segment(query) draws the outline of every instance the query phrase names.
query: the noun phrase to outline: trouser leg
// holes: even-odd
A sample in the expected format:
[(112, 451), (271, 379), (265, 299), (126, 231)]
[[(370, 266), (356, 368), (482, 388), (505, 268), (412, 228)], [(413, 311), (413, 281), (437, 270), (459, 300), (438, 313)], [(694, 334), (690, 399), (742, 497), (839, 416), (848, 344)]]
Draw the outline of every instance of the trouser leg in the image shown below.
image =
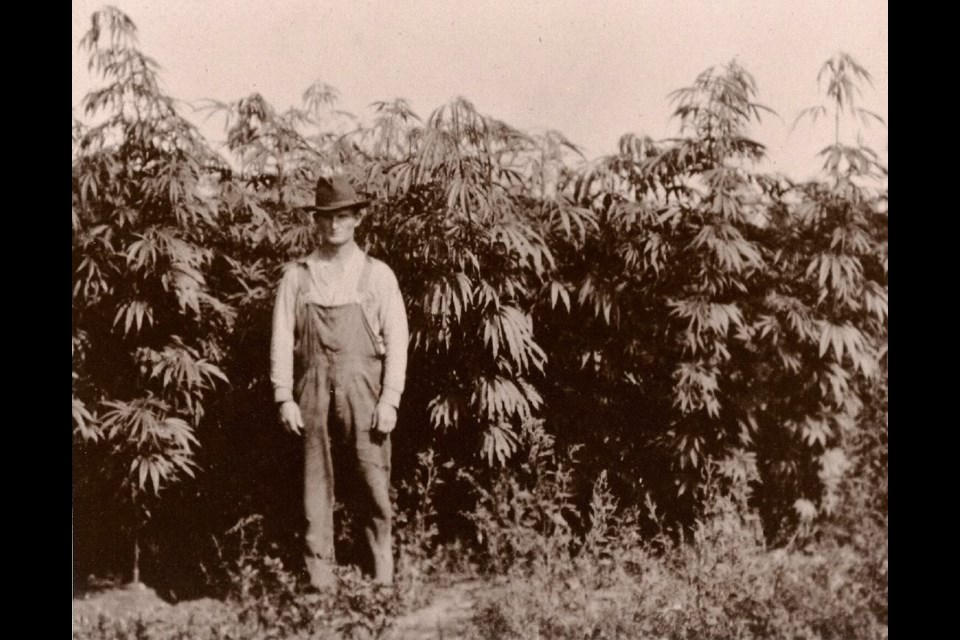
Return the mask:
[(371, 559), (374, 578), (378, 583), (390, 584), (393, 579), (392, 528), (392, 511), (389, 494), (389, 468), (381, 465), (361, 462), (359, 471), (361, 476), (364, 511), (361, 518), (361, 524)]
[(335, 584), (333, 569), (335, 565), (334, 532), (334, 475), (328, 419), (330, 404), (325, 385), (317, 384), (301, 395), (300, 405), (305, 424), (304, 437), (304, 510), (307, 526), (305, 540), (305, 561), (311, 584), (316, 587), (326, 587)]
[(389, 493), (390, 481), (391, 445), (389, 437), (371, 430), (374, 412), (379, 396), (379, 370), (371, 370), (358, 377), (348, 388), (349, 419), (356, 452), (357, 495), (358, 499), (354, 509), (357, 522), (362, 531), (374, 579), (379, 583), (392, 584), (394, 570), (392, 548), (392, 507)]

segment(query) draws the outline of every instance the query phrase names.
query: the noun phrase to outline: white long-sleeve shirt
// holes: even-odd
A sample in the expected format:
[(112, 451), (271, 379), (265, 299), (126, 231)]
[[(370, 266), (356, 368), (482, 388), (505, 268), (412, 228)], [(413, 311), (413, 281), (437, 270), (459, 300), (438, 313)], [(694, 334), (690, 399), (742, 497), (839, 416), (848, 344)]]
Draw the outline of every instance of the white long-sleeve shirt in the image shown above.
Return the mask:
[(404, 305), (395, 274), (384, 262), (371, 258), (369, 279), (363, 296), (358, 296), (357, 289), (364, 265), (365, 253), (357, 247), (340, 267), (322, 257), (318, 250), (303, 258), (287, 265), (278, 288), (274, 307), (271, 346), (271, 377), (276, 402), (293, 401), (293, 355), (297, 290), (301, 286), (298, 265), (305, 264), (311, 275), (309, 289), (304, 292), (306, 301), (328, 306), (333, 306), (359, 302), (377, 340), (377, 347), (384, 355), (384, 378), (380, 400), (398, 408), (405, 383), (409, 329)]

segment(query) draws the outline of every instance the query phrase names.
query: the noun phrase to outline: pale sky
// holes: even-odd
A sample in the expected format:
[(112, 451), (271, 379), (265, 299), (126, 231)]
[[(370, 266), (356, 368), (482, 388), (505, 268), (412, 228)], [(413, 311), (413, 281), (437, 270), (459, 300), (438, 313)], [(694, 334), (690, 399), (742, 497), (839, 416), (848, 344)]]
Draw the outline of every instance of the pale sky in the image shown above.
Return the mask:
[[(278, 110), (300, 104), (302, 92), (318, 78), (339, 89), (339, 107), (369, 120), (372, 101), (405, 97), (421, 117), (461, 94), (482, 112), (525, 130), (557, 129), (583, 148), (588, 158), (614, 152), (619, 136), (630, 131), (659, 139), (675, 135), (679, 129), (667, 94), (691, 83), (702, 70), (737, 59), (758, 81), (761, 102), (779, 113), (751, 131), (754, 138), (768, 146), (769, 168), (799, 179), (811, 176), (820, 165), (814, 154), (832, 141), (831, 120), (801, 123), (792, 133), (788, 132), (799, 110), (823, 102), (815, 79), (823, 62), (838, 51), (848, 52), (872, 73), (874, 86), (865, 90), (860, 105), (887, 119), (888, 81), (887, 0), (285, 0), (113, 0), (138, 26), (140, 48), (160, 64), (163, 87), (170, 96), (197, 106), (205, 97), (230, 102), (258, 91)], [(86, 58), (76, 47), (100, 1), (73, 0), (73, 104), (76, 117), (83, 94), (101, 83), (86, 71)], [(886, 160), (887, 130), (875, 123), (863, 129), (864, 140)], [(213, 144), (223, 140), (222, 117), (206, 121), (187, 112)]]

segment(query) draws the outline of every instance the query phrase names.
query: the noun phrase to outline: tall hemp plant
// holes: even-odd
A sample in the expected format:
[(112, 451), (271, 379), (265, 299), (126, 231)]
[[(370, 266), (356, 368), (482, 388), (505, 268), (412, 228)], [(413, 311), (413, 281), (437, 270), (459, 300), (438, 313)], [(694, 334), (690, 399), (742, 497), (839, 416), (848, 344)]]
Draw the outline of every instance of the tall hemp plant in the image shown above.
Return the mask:
[[(864, 450), (865, 443), (886, 442), (886, 418), (870, 415), (885, 406), (887, 330), (887, 247), (886, 168), (879, 163), (877, 153), (860, 142), (859, 130), (852, 145), (840, 135), (844, 116), (864, 124), (874, 121), (886, 125), (881, 117), (857, 105), (865, 85), (871, 83), (871, 74), (847, 53), (839, 53), (822, 65), (817, 82), (826, 81), (826, 103), (803, 111), (796, 120), (833, 114), (833, 143), (819, 152), (824, 161), (822, 177), (792, 188), (784, 216), (772, 227), (781, 248), (772, 264), (777, 273), (777, 285), (768, 297), (769, 314), (758, 321), (764, 349), (777, 349), (792, 396), (806, 399), (761, 446), (769, 452), (765, 474), (795, 486), (797, 498), (792, 504), (781, 495), (765, 495), (772, 508), (795, 511), (801, 520), (834, 515), (840, 505), (844, 480), (879, 449), (873, 445)], [(859, 469), (856, 475), (866, 477), (868, 469)], [(799, 367), (799, 362), (812, 362), (815, 366)], [(790, 455), (799, 447), (805, 456)], [(883, 500), (876, 508), (886, 511)]]
[[(835, 174), (833, 186), (793, 186), (785, 177), (756, 172), (765, 148), (748, 137), (748, 126), (768, 110), (756, 101), (757, 83), (738, 63), (704, 71), (691, 86), (673, 93), (682, 137), (658, 143), (635, 134), (622, 137), (618, 153), (587, 164), (559, 186), (562, 194), (585, 215), (576, 239), (544, 231), (558, 263), (555, 292), (570, 291), (574, 303), (569, 311), (557, 304), (562, 295), (543, 300), (544, 347), (549, 356), (547, 396), (549, 422), (565, 439), (585, 442), (589, 464), (613, 467), (613, 485), (641, 494), (650, 489), (676, 516), (691, 512), (708, 467), (718, 467), (727, 480), (761, 488), (759, 498), (772, 522), (798, 517), (793, 505), (821, 500), (821, 489), (834, 483), (840, 458), (833, 446), (836, 425), (849, 422), (855, 376), (872, 374), (878, 349), (874, 339), (886, 314), (884, 241), (879, 240), (883, 224), (862, 225), (869, 206), (863, 193)], [(812, 225), (810, 215), (825, 208), (844, 212), (842, 229)], [(847, 307), (873, 311), (840, 319), (832, 315), (839, 295)], [(860, 259), (883, 279), (860, 280)], [(828, 149), (824, 156), (855, 155), (846, 147)], [(810, 194), (830, 192), (833, 199), (812, 204)], [(816, 226), (820, 241), (809, 237)]]
[(378, 104), (378, 117), (364, 147), (365, 184), (382, 199), (374, 209), (366, 237), (372, 250), (395, 266), (407, 302), (411, 328), (411, 379), (428, 404), (429, 420), (435, 429), (448, 434), (460, 455), (479, 455), (490, 464), (505, 464), (518, 445), (518, 432), (543, 402), (534, 380), (542, 374), (546, 356), (534, 337), (532, 310), (546, 271), (553, 267), (553, 257), (541, 235), (524, 219), (522, 190), (524, 181), (518, 156), (532, 149), (531, 138), (499, 121), (479, 113), (469, 101), (459, 97), (434, 111), (423, 125), (403, 101)]
[(736, 62), (701, 73), (692, 86), (673, 93), (683, 138), (658, 143), (633, 134), (621, 137), (618, 153), (587, 164), (560, 186), (579, 224), (579, 234), (550, 233), (551, 248), (564, 258), (556, 274), (559, 290), (572, 293), (573, 309), (559, 308), (552, 295), (545, 324), (550, 335), (547, 351), (551, 357), (549, 401), (557, 404), (548, 412), (563, 437), (586, 442), (591, 465), (612, 467), (614, 484), (638, 497), (652, 489), (666, 504), (689, 505), (709, 459), (728, 459), (743, 474), (755, 473), (752, 457), (741, 449), (740, 435), (744, 409), (730, 390), (744, 374), (741, 353), (747, 309), (765, 261), (755, 239), (755, 216), (764, 187), (751, 171), (751, 163), (762, 156), (763, 146), (747, 138), (747, 126), (767, 109), (756, 102), (756, 81)]
[(209, 179), (222, 163), (159, 87), (157, 64), (136, 47), (136, 25), (121, 12), (109, 6), (95, 13), (79, 47), (89, 55), (88, 68), (100, 75), (106, 85), (87, 94), (83, 102), (84, 113), (97, 124), (75, 131), (73, 150), (73, 411), (76, 509), (88, 515), (126, 504), (133, 541), (132, 580), (140, 580), (140, 532), (163, 490), (195, 473), (196, 429), (202, 424), (208, 393), (227, 381), (218, 364), (223, 356), (222, 337), (230, 332), (234, 309), (210, 291), (206, 274), (213, 258), (206, 241), (215, 228), (217, 208), (211, 198)]

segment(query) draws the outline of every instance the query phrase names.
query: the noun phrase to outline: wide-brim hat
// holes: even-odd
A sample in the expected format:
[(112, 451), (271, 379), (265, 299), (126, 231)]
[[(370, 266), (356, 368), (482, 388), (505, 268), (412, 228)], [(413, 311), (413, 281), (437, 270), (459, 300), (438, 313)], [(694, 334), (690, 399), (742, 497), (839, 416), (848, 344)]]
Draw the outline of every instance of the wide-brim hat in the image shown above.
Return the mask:
[(371, 203), (370, 199), (360, 198), (351, 184), (343, 176), (335, 176), (331, 178), (320, 177), (317, 182), (315, 196), (315, 205), (300, 207), (303, 211), (314, 212), (330, 212), (350, 208), (362, 209)]

